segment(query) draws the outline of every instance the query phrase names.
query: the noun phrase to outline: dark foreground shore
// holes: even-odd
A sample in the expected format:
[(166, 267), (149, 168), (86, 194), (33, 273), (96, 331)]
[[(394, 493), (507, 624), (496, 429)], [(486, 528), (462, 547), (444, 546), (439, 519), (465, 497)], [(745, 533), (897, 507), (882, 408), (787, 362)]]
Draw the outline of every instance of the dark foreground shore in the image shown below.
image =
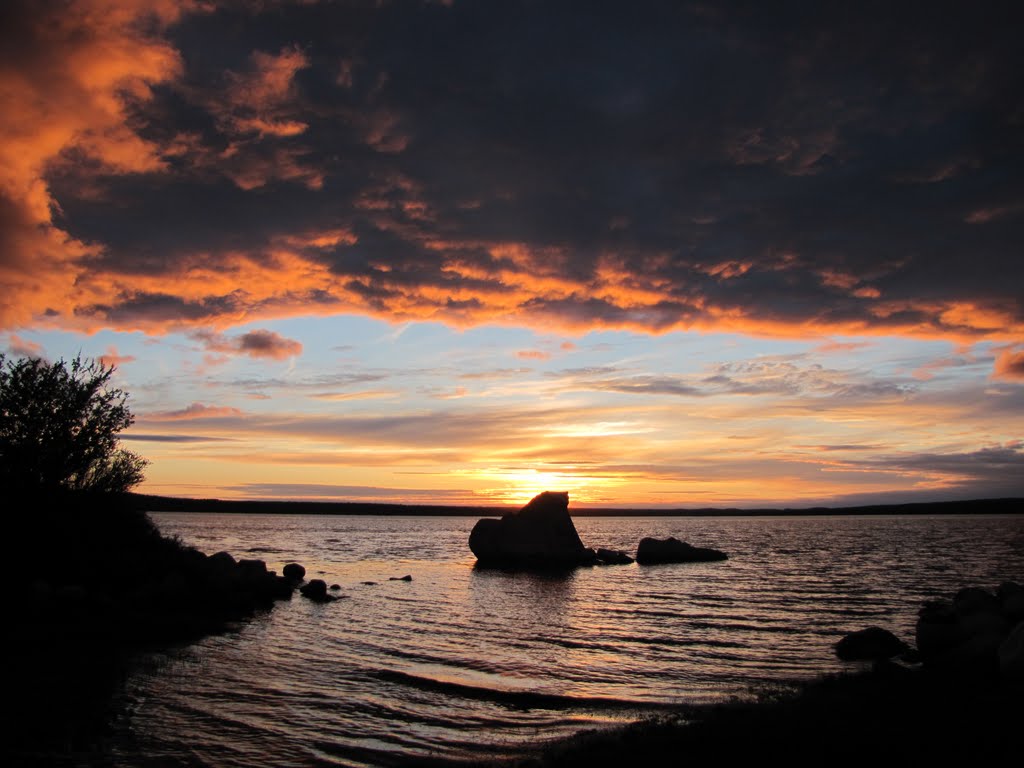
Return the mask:
[(745, 700), (707, 707), (682, 709), (676, 714), (611, 730), (585, 732), (565, 741), (539, 746), (536, 755), (511, 763), (494, 763), (493, 767), (544, 768), (551, 766), (649, 766), (733, 764), (737, 761), (779, 760), (788, 765), (827, 765), (831, 764), (914, 765), (942, 764), (998, 765), (1020, 749), (1024, 686), (1003, 680), (954, 677), (885, 664), (868, 671), (825, 678), (793, 688), (764, 689)]
[[(8, 700), (16, 704), (8, 718), (4, 765), (114, 765), (108, 725), (120, 685), (149, 648), (159, 649), (227, 629), (292, 594), (290, 586), (280, 594), (277, 579), (251, 562), (209, 557), (162, 536), (147, 519), (128, 509), (72, 507), (66, 504), (30, 516), (30, 530), (16, 530), (11, 563), (17, 586), (8, 605), (13, 646), (7, 657)], [(1016, 746), (1024, 696), (1020, 679), (993, 672), (991, 653), (979, 665), (970, 661), (970, 669), (877, 662), (873, 670), (789, 687), (777, 686), (751, 692), (749, 698), (717, 706), (683, 708), (663, 717), (615, 729), (585, 733), (555, 744), (539, 741), (533, 754), (503, 766), (673, 765), (707, 758), (760, 759), (770, 757), (798, 764), (867, 759), (876, 762), (969, 759), (972, 765), (997, 764), (999, 756)], [(1018, 601), (1012, 610), (1003, 584), (993, 594), (967, 590), (927, 611), (928, 642), (938, 658), (955, 649), (948, 642), (970, 640), (970, 651), (996, 647), (987, 640), (995, 621), (1003, 637), (1024, 618)], [(388, 754), (388, 765), (452, 765), (451, 761), (429, 761)], [(975, 648), (976, 632), (986, 641)]]

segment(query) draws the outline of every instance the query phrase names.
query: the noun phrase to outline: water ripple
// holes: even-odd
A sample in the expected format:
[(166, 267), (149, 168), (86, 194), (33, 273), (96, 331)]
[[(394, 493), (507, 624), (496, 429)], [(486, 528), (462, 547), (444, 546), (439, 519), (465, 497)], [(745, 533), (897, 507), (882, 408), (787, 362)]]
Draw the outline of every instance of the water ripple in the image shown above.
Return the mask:
[[(341, 585), (348, 600), (322, 606), (297, 598), (245, 624), (237, 633), (204, 639), (191, 647), (146, 659), (125, 685), (114, 758), (125, 766), (392, 766), (435, 757), (469, 759), (520, 754), (527, 745), (685, 702), (710, 701), (745, 691), (753, 684), (802, 678), (841, 668), (830, 647), (844, 632), (880, 623), (911, 639), (917, 607), (926, 598), (945, 595), (966, 584), (990, 585), (1024, 576), (1024, 518), (584, 518), (576, 521), (584, 541), (631, 551), (642, 536), (669, 536), (729, 551), (728, 562), (647, 568), (635, 565), (585, 569), (559, 577), (475, 570), (466, 543), (472, 519), (205, 515), (154, 515), (162, 530), (206, 550), (263, 557), (274, 570), (295, 559), (312, 575)], [(409, 573), (412, 582), (388, 581)]]

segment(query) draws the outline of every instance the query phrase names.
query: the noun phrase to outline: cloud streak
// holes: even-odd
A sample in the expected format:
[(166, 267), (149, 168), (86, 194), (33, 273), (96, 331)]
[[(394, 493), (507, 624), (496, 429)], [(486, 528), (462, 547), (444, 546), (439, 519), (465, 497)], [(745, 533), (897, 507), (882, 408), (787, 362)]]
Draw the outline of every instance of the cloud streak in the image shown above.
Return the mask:
[(243, 417), (243, 412), (237, 408), (226, 406), (210, 406), (194, 401), (190, 406), (177, 410), (147, 414), (144, 418), (145, 421), (163, 422), (168, 421), (184, 421), (229, 418), (233, 419)]

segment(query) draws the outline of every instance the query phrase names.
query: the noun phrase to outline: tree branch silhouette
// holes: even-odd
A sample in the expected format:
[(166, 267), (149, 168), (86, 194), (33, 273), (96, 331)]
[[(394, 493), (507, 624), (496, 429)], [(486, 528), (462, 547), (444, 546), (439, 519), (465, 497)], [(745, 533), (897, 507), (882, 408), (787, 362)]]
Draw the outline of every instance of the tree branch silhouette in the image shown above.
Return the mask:
[(6, 488), (46, 493), (67, 491), (122, 493), (142, 482), (148, 461), (136, 454), (120, 447), (118, 434), (133, 423), (134, 418), (127, 405), (128, 393), (109, 384), (116, 367), (78, 356), (68, 363), (62, 359), (52, 364), (38, 357), (9, 360), (0, 353), (0, 479)]

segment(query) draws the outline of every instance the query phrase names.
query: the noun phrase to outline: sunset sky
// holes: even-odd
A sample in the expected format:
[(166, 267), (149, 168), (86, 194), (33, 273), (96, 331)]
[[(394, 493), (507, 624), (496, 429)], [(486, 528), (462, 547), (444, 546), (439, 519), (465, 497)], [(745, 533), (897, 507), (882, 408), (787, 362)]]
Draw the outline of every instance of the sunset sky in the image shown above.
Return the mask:
[(113, 362), (137, 417), (125, 444), (151, 461), (142, 492), (183, 496), (478, 504), (521, 503), (541, 490), (569, 490), (573, 505), (673, 507), (845, 504), (1024, 495), (1024, 60), (1019, 3), (875, 3), (204, 0), (15, 0), (0, 7), (0, 352), (68, 359), (80, 353)]

